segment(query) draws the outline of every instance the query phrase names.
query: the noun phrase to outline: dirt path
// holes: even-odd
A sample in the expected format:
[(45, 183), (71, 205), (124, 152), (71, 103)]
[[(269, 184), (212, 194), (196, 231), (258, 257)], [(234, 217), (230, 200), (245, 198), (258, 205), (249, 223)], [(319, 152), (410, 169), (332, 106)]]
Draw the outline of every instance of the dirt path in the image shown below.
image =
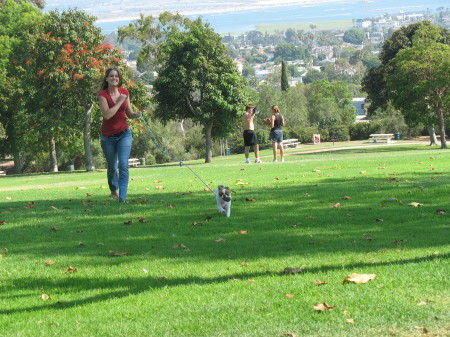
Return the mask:
[[(418, 142), (396, 143), (382, 143), (367, 145), (352, 146), (346, 147), (332, 148), (322, 149), (303, 151), (285, 153), (285, 156), (297, 155), (315, 153), (327, 152), (344, 150), (353, 149), (367, 148), (382, 147), (391, 146), (412, 145), (427, 145), (427, 142), (416, 141)], [(265, 158), (272, 157), (272, 155), (267, 155), (261, 157)]]

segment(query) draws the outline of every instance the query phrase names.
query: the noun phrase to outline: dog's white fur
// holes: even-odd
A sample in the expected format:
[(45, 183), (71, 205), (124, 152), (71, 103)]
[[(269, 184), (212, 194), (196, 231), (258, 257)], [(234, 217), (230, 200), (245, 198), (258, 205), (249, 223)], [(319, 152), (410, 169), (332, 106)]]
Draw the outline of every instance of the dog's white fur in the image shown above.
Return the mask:
[(218, 186), (214, 191), (214, 193), (216, 197), (217, 206), (220, 213), (226, 213), (226, 217), (230, 217), (231, 205), (231, 191), (228, 186), (222, 185), (218, 185)]

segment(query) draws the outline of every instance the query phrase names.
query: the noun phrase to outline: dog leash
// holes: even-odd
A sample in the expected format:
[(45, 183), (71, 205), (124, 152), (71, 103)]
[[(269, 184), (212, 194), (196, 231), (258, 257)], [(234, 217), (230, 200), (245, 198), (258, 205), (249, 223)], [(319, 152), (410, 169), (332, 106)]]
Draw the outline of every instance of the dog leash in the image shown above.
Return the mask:
[(182, 161), (174, 157), (165, 151), (160, 144), (155, 134), (149, 126), (148, 124), (143, 117), (144, 116), (139, 117), (152, 137), (154, 143), (160, 151), (162, 153), (174, 161), (178, 162), (180, 167), (183, 166), (187, 167), (208, 189), (210, 191), (215, 195), (214, 192), (204, 180), (194, 171), (186, 164)]

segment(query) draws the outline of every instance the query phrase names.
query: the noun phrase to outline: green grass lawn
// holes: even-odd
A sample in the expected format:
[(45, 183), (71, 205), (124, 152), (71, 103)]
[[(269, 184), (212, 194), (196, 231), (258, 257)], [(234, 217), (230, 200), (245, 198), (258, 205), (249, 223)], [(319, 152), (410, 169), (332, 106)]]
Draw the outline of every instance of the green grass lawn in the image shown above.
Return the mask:
[[(421, 145), (403, 145), (388, 147), (361, 148), (330, 152), (288, 155), (285, 163), (271, 163), (271, 150), (262, 151), (264, 163), (245, 165), (243, 155), (214, 159), (214, 163), (188, 162), (190, 168), (214, 189), (219, 184), (231, 185), (234, 192), (230, 219), (218, 213), (212, 193), (186, 168), (174, 164), (132, 168), (128, 204), (119, 204), (109, 198), (105, 171), (7, 176), (0, 179), (0, 336), (328, 336), (423, 336), (449, 336), (449, 241), (450, 193), (449, 182), (450, 152)], [(343, 280), (352, 273), (377, 275), (366, 284), (343, 284)], [(336, 308), (324, 312), (316, 311), (312, 306), (324, 302)], [(284, 274), (287, 267), (304, 269), (302, 273)], [(303, 145), (290, 153), (316, 148)], [(116, 256), (110, 252), (122, 252), (128, 255)], [(349, 147), (355, 143), (335, 144)], [(236, 180), (246, 184), (235, 185)]]

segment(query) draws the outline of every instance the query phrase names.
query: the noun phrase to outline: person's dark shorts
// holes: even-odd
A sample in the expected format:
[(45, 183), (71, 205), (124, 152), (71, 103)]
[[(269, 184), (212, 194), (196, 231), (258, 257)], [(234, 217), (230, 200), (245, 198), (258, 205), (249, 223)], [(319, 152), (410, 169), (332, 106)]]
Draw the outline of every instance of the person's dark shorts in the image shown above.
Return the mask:
[(253, 146), (258, 144), (258, 140), (255, 132), (253, 131), (255, 130), (244, 130), (243, 139), (244, 137), (244, 145), (247, 146)]
[(280, 129), (270, 130), (270, 135), (269, 137), (270, 141), (277, 143), (281, 143), (283, 140), (283, 131)]

